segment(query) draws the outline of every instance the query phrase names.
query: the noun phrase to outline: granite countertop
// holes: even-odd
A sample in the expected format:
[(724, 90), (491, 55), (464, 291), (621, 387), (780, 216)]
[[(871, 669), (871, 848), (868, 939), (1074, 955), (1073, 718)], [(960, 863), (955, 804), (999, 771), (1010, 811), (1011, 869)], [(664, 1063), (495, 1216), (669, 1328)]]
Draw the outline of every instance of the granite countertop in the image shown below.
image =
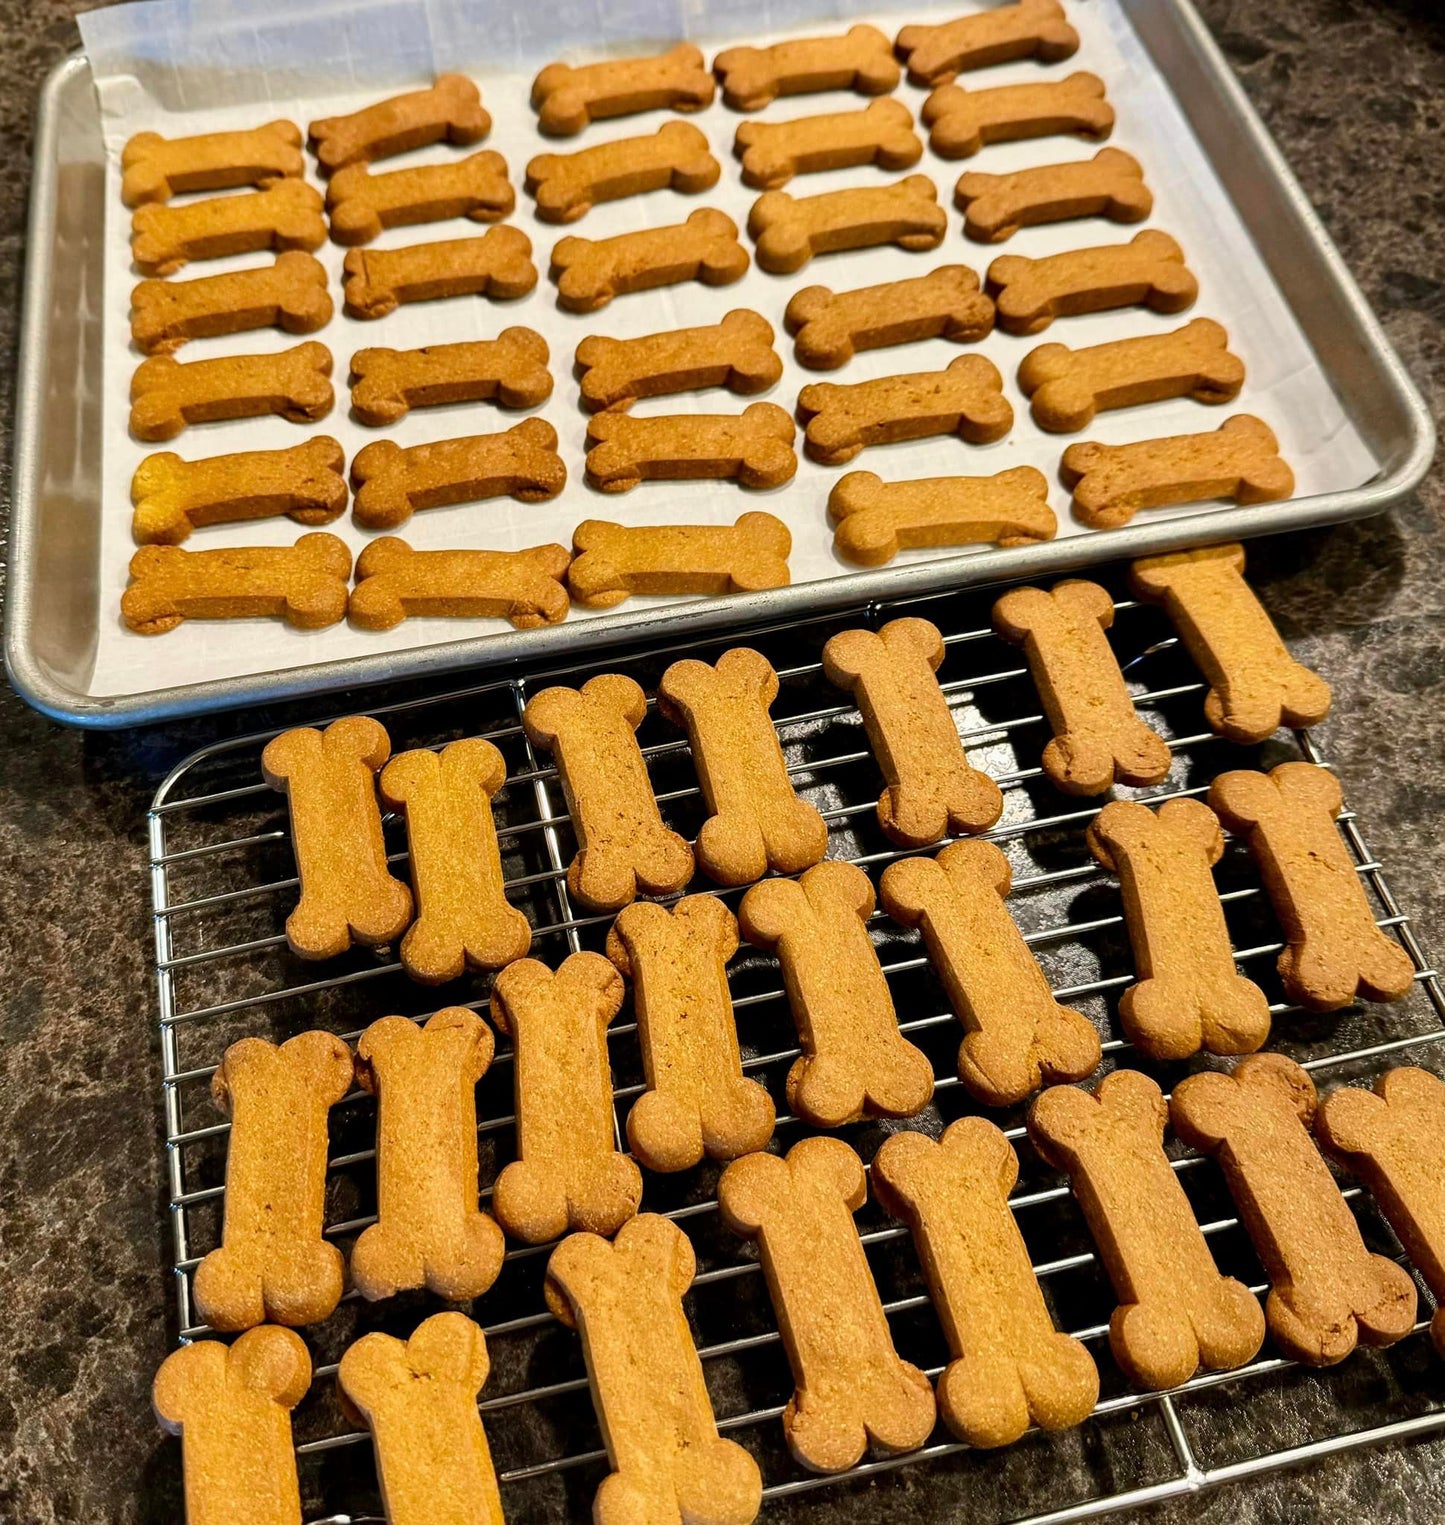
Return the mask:
[[(0, 688), (0, 978), (0, 1283), (7, 1306), (0, 1328), (0, 1519), (35, 1525), (75, 1521), (122, 1524), (180, 1519), (178, 1448), (155, 1430), (148, 1412), (148, 1383), (170, 1340), (156, 1050), (150, 985), (144, 814), (159, 775), (196, 744), (261, 722), (233, 717), (139, 733), (88, 736), (50, 723)], [(1445, 27), (1436, 0), (1199, 0), (1200, 7), (1439, 420), (1445, 397)], [(1298, 654), (1334, 684), (1337, 705), (1323, 737), (1397, 894), (1421, 928), (1427, 949), (1445, 947), (1445, 676), (1440, 623), (1445, 607), (1445, 466), (1437, 465), (1416, 495), (1387, 517), (1253, 546), (1250, 575)], [(1158, 1510), (1155, 1518), (1174, 1520), (1445, 1518), (1445, 1438), (1339, 1458)], [(19, 280), (23, 263), (30, 121), (41, 79), (77, 39), (74, 0), (0, 0), (0, 420), (0, 473), (8, 479)], [(815, 1520), (965, 1518), (965, 1500), (940, 1469), (929, 1484), (910, 1478), (813, 1494), (792, 1513)], [(1415, 1375), (1438, 1398), (1445, 1372), (1438, 1362)], [(999, 1505), (1008, 1514), (1027, 1513), (1031, 1495), (1021, 1491)]]

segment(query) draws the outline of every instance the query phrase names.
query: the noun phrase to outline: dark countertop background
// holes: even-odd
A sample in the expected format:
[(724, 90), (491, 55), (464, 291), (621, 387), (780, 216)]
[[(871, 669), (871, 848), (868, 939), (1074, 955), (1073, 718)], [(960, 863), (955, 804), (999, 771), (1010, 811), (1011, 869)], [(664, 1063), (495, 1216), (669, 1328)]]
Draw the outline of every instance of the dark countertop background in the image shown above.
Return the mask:
[[(164, 1259), (158, 1068), (150, 989), (144, 814), (158, 776), (193, 747), (229, 730), (258, 728), (257, 715), (120, 735), (86, 735), (51, 724), (0, 685), (0, 1297), (0, 1521), (139, 1523), (180, 1519), (178, 1449), (151, 1425), (147, 1390), (175, 1317)], [(1198, 0), (1201, 8), (1439, 421), (1445, 401), (1445, 23), (1437, 0)], [(1252, 546), (1251, 577), (1298, 654), (1335, 685), (1336, 705), (1323, 737), (1395, 890), (1431, 949), (1445, 948), (1445, 651), (1445, 469), (1437, 465), (1417, 495), (1388, 517)], [(1344, 1457), (1157, 1510), (1161, 1521), (1445, 1518), (1445, 1438)], [(47, 69), (78, 43), (73, 0), (0, 0), (0, 497), (8, 501), (13, 378), (34, 101)], [(799, 1514), (809, 1519), (944, 1518), (958, 1494), (896, 1477), (891, 1484), (814, 1493)], [(1027, 1513), (1027, 1496), (1004, 1497), (1009, 1514)]]

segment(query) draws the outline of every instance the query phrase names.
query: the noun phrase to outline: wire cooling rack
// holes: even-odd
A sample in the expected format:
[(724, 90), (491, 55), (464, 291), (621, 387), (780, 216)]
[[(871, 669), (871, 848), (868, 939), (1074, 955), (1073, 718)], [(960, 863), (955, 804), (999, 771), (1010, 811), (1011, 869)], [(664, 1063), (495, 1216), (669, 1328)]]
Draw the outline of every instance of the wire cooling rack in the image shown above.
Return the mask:
[[(870, 1460), (837, 1478), (806, 1475), (788, 1457), (778, 1421), (792, 1384), (755, 1255), (718, 1222), (715, 1166), (645, 1179), (643, 1209), (666, 1213), (691, 1235), (700, 1270), (686, 1303), (721, 1429), (748, 1446), (763, 1468), (766, 1518), (809, 1518), (811, 1489), (826, 1489), (831, 1520), (901, 1513), (1057, 1524), (1133, 1508), (1340, 1451), (1445, 1429), (1445, 1375), (1419, 1331), (1387, 1353), (1362, 1351), (1331, 1372), (1307, 1373), (1266, 1351), (1239, 1372), (1202, 1375), (1167, 1395), (1130, 1392), (1109, 1359), (1106, 1335), (1114, 1300), (1068, 1187), (1030, 1153), (1017, 1110), (990, 1112), (1020, 1148), (1022, 1174), (1012, 1203), (1057, 1323), (1089, 1344), (1101, 1367), (1102, 1395), (1091, 1421), (1066, 1434), (1031, 1433), (1005, 1452), (973, 1452), (945, 1434), (910, 1456)], [(532, 692), (603, 670), (628, 671), (652, 694), (664, 668), (684, 652), (710, 659), (743, 640), (766, 653), (783, 679), (774, 717), (795, 786), (829, 821), (829, 857), (856, 861), (874, 878), (901, 853), (881, 835), (874, 812), (881, 781), (852, 703), (822, 679), (818, 652), (834, 630), (917, 612), (936, 622), (948, 642), (940, 677), (972, 759), (1002, 785), (1006, 810), (990, 836), (1015, 870), (1011, 909), (1060, 998), (1091, 1014), (1104, 1034), (1104, 1065), (1146, 1068), (1167, 1090), (1199, 1063), (1153, 1066), (1121, 1039), (1114, 1002), (1134, 976), (1116, 887), (1087, 854), (1083, 832), (1100, 803), (1065, 799), (1042, 776), (1037, 762), (1048, 732), (1019, 654), (988, 631), (994, 588), (911, 601), (509, 678), (377, 708), (397, 751), (482, 734), (503, 750), (510, 776), (495, 803), (509, 895), (534, 924), (533, 955), (555, 966), (570, 950), (601, 947), (610, 920), (574, 909), (563, 876), (575, 845), (555, 770), (527, 744), (518, 717)], [(171, 1232), (180, 1339), (204, 1336), (190, 1292), (195, 1265), (219, 1241), (228, 1125), (208, 1100), (211, 1074), (228, 1044), (249, 1033), (278, 1041), (317, 1025), (352, 1039), (380, 1015), (487, 1003), (489, 978), (472, 975), (439, 993), (410, 983), (390, 950), (358, 950), (324, 966), (293, 959), (282, 926), (298, 894), (283, 800), (260, 781), (259, 756), (270, 732), (215, 744), (180, 764), (155, 795), (149, 825)], [(541, 1299), (547, 1247), (512, 1247), (497, 1284), (470, 1309), (488, 1336), (493, 1368), (481, 1403), (511, 1521), (584, 1518), (606, 1465), (576, 1337), (554, 1322)], [(1339, 822), (1379, 916), (1415, 961), (1416, 984), (1405, 1002), (1313, 1016), (1285, 1003), (1273, 971), (1280, 933), (1243, 845), (1231, 840), (1217, 877), (1239, 962), (1272, 999), (1276, 1027), (1269, 1045), (1300, 1060), (1323, 1087), (1366, 1083), (1392, 1062), (1432, 1062), (1445, 1031), (1445, 994), (1349, 810)], [(1202, 724), (1204, 686), (1159, 611), (1120, 598), (1111, 639), (1144, 714), (1170, 741), (1174, 766), (1161, 786), (1115, 793), (1150, 800), (1203, 795), (1215, 773), (1299, 757), (1329, 765), (1308, 733), (1239, 749)], [(307, 1522), (355, 1525), (383, 1519), (369, 1444), (337, 1402), (335, 1365), (347, 1343), (372, 1328), (404, 1335), (439, 1305), (419, 1293), (368, 1306), (350, 1293), (330, 1321), (306, 1332), (317, 1376), (294, 1419)], [(935, 1061), (935, 1101), (908, 1123), (866, 1122), (842, 1131), (865, 1160), (899, 1126), (937, 1131), (975, 1107), (953, 1072), (959, 1029), (915, 936), (878, 914), (871, 925), (905, 1033)], [(777, 1145), (788, 1147), (807, 1130), (787, 1112), (781, 1083), (798, 1049), (776, 963), (745, 947), (728, 970), (746, 1067), (778, 1100)], [(948, 1355), (905, 1230), (869, 1202), (858, 1222), (900, 1352), (936, 1377)], [(374, 1102), (356, 1091), (333, 1110), (325, 1233), (345, 1248), (374, 1217)], [(1222, 1269), (1264, 1293), (1264, 1277), (1214, 1166), (1180, 1149), (1174, 1163)], [(651, 709), (639, 735), (667, 823), (691, 838), (705, 815), (683, 736)], [(483, 1197), (514, 1151), (510, 1052), (504, 1038), (477, 1094)], [(644, 1086), (635, 1029), (627, 1007), (609, 1032), (617, 1127)], [(1371, 1248), (1403, 1254), (1368, 1197), (1346, 1188)], [(405, 872), (405, 829), (387, 819), (389, 860)], [(740, 898), (698, 880), (691, 889)]]

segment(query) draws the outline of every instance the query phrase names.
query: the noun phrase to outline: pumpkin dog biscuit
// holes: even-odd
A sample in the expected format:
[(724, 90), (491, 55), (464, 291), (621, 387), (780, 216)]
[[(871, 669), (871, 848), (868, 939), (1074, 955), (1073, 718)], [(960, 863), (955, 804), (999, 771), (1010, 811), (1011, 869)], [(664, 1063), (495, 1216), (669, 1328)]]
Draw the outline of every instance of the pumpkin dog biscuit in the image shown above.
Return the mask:
[(908, 25), (899, 30), (895, 49), (907, 63), (910, 83), (932, 87), (950, 81), (957, 73), (1025, 58), (1035, 58), (1042, 63), (1054, 63), (1070, 56), (1079, 48), (1078, 34), (1067, 22), (1060, 0), (1021, 0), (972, 14), (938, 25)]
[(930, 146), (941, 158), (954, 159), (973, 156), (987, 144), (1073, 133), (1099, 141), (1111, 136), (1116, 113), (1105, 99), (1105, 83), (1095, 74), (1080, 71), (1060, 79), (967, 90), (956, 84), (943, 85), (932, 91), (921, 109), (921, 120), (931, 128)]
[(170, 353), (192, 338), (216, 336), (274, 326), (294, 335), (313, 332), (327, 324), (334, 312), (323, 265), (310, 254), (294, 250), (279, 254), (273, 265), (186, 281), (144, 280), (133, 289), (131, 300), (131, 333), (137, 348), (145, 355)]
[(545, 67), (532, 82), (531, 99), (542, 133), (558, 136), (573, 136), (591, 122), (660, 109), (697, 112), (712, 103), (716, 89), (701, 52), (694, 45), (683, 42), (658, 55), (615, 58), (579, 67), (555, 62)]
[(553, 245), (550, 273), (558, 288), (558, 305), (569, 312), (584, 313), (600, 310), (616, 296), (695, 280), (709, 286), (731, 284), (745, 273), (751, 261), (732, 219), (714, 208), (698, 208), (682, 224), (635, 231), (596, 241), (570, 235)]
[(678, 329), (630, 339), (618, 339), (592, 334), (580, 341), (575, 354), (583, 406), (592, 411), (629, 408), (636, 399), (720, 386), (743, 396), (764, 392), (782, 377), (782, 364), (773, 347), (774, 330), (764, 317), (748, 308), (731, 311), (717, 324)]
[(465, 217), (478, 222), (494, 222), (509, 215), (515, 207), (515, 194), (509, 182), (506, 162), (498, 152), (483, 150), (463, 158), (373, 175), (365, 163), (355, 163), (335, 173), (327, 187), (326, 200), (332, 240), (342, 246), (371, 243), (386, 228)]
[(736, 129), (734, 151), (741, 162), (743, 183), (761, 190), (781, 188), (796, 175), (868, 165), (892, 172), (913, 167), (922, 156), (922, 145), (914, 131), (912, 112), (899, 100), (884, 97), (861, 109), (775, 122), (745, 122)]
[(370, 543), (357, 559), (355, 588), (348, 603), (348, 617), (357, 628), (387, 631), (414, 614), (453, 618), (504, 618), (521, 630), (562, 622), (571, 607), (563, 579), (571, 559), (564, 546), (551, 544), (510, 551), (482, 550), (413, 550), (404, 540), (388, 536)]
[(938, 247), (947, 229), (947, 214), (937, 203), (937, 190), (928, 175), (916, 174), (882, 187), (858, 186), (798, 199), (783, 191), (767, 191), (754, 203), (748, 218), (748, 234), (754, 239), (758, 266), (772, 274), (791, 274), (803, 268), (814, 255), (891, 244), (915, 253)]
[(188, 262), (269, 250), (314, 251), (326, 241), (321, 194), (300, 178), (289, 178), (276, 181), (263, 190), (190, 202), (175, 206), (151, 202), (138, 207), (132, 216), (131, 257), (144, 276), (171, 276)]
[(1018, 1158), (1003, 1132), (981, 1117), (966, 1117), (953, 1122), (938, 1141), (911, 1130), (893, 1134), (873, 1157), (872, 1184), (876, 1197), (892, 1215), (908, 1223), (953, 1358), (937, 1384), (937, 1402), (947, 1425), (965, 1443), (984, 1448), (1012, 1444), (1032, 1422), (1047, 1430), (1067, 1429), (1087, 1418), (1098, 1398), (1099, 1372), (1083, 1343), (1055, 1329), (1007, 1199), (1018, 1178)]
[(441, 141), (463, 146), (480, 141), (490, 130), (492, 120), (481, 104), (479, 90), (469, 78), (453, 73), (438, 75), (431, 87), (396, 96), (349, 114), (312, 121), (309, 127), (309, 139), (323, 174), (330, 175), (350, 164), (387, 158)]
[(743, 515), (731, 526), (622, 525), (602, 520), (586, 520), (574, 530), (574, 559), (568, 570), (568, 585), (573, 601), (584, 607), (609, 608), (632, 594), (698, 594), (717, 595), (786, 586), (790, 579), (787, 559), (792, 539), (785, 525), (772, 515), (755, 511)]
[(1222, 1168), (1240, 1214), (1272, 1282), (1265, 1313), (1272, 1337), (1286, 1356), (1314, 1366), (1334, 1365), (1353, 1351), (1358, 1340), (1377, 1347), (1394, 1343), (1412, 1330), (1418, 1301), (1410, 1273), (1387, 1258), (1366, 1252), (1357, 1222), (1309, 1134), (1318, 1098), (1308, 1073), (1283, 1054), (1262, 1054), (1243, 1060), (1231, 1074), (1201, 1073), (1179, 1082), (1170, 1101), (1170, 1118), (1181, 1140), (1214, 1156)]
[(539, 276), (531, 258), (531, 241), (521, 229), (502, 224), (479, 236), (429, 242), (392, 249), (350, 249), (343, 260), (344, 309), (347, 316), (367, 321), (385, 317), (404, 304), (476, 295), (495, 300), (514, 300), (533, 290)]
[(1003, 174), (968, 171), (959, 178), (955, 190), (955, 203), (965, 214), (965, 234), (973, 240), (988, 243), (1006, 241), (1023, 227), (1096, 216), (1122, 223), (1140, 222), (1151, 212), (1154, 199), (1144, 183), (1142, 168), (1133, 156), (1116, 148), (1103, 148), (1090, 160), (1040, 166)]
[(838, 1473), (858, 1463), (871, 1440), (882, 1452), (901, 1453), (920, 1447), (933, 1429), (936, 1411), (932, 1388), (922, 1372), (899, 1358), (852, 1216), (866, 1202), (866, 1178), (859, 1157), (842, 1140), (814, 1136), (795, 1145), (785, 1157), (758, 1153), (728, 1165), (719, 1182), (718, 1199), (723, 1221), (739, 1235), (758, 1241), (763, 1268), (797, 1388), (783, 1412), (783, 1430), (793, 1456), (810, 1471)]
[(315, 340), (278, 353), (232, 356), (183, 363), (164, 353), (145, 359), (133, 374), (130, 389), (130, 431), (137, 440), (156, 443), (174, 438), (192, 424), (274, 415), (295, 423), (313, 422), (325, 416), (333, 406), (332, 359), (329, 349)]
[(535, 156), (526, 167), (526, 188), (536, 201), (536, 214), (543, 222), (566, 223), (579, 219), (598, 203), (626, 198), (665, 188), (692, 195), (710, 188), (720, 179), (721, 167), (711, 153), (705, 133), (690, 123), (675, 121), (666, 123), (653, 134), (614, 141), (566, 154), (546, 153)]
[(495, 401), (499, 406), (514, 409), (535, 407), (551, 394), (553, 382), (548, 366), (549, 350), (545, 340), (533, 330), (519, 326), (503, 330), (495, 340), (463, 341), (408, 350), (374, 347), (354, 352), (351, 362), (351, 403), (359, 421), (374, 428), (398, 423), (413, 408), (464, 402)]
[(148, 202), (163, 202), (178, 194), (253, 186), (263, 189), (278, 180), (303, 176), (305, 167), (300, 129), (291, 121), (277, 120), (255, 128), (168, 139), (152, 131), (135, 134), (126, 143), (121, 156), (123, 203), (131, 209)]
[[(588, 420), (586, 470), (587, 483), (601, 492), (630, 491), (645, 480), (735, 480), (744, 487), (759, 489), (781, 486), (796, 474), (797, 460), (793, 445), (795, 427), (787, 412), (775, 404), (762, 402), (749, 405), (741, 414), (680, 414), (635, 418), (619, 412), (601, 413)], [(773, 553), (784, 558), (790, 547), (790, 539)], [(752, 515), (750, 521), (773, 518), (767, 515)]]
[(784, 41), (765, 47), (739, 46), (723, 50), (714, 60), (714, 70), (722, 84), (724, 99), (729, 108), (740, 111), (757, 111), (781, 96), (847, 89), (866, 96), (886, 94), (897, 88), (901, 73), (888, 38), (872, 25), (858, 24), (842, 34)]

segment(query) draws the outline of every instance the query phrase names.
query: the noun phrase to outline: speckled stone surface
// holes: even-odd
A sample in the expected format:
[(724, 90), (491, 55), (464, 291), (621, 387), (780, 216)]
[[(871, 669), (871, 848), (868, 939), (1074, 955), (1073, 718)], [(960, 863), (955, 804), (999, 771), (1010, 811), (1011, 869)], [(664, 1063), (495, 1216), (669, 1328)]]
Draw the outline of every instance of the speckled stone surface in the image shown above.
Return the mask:
[[(146, 1400), (150, 1376), (171, 1341), (155, 1049), (148, 982), (144, 811), (158, 775), (189, 748), (241, 724), (236, 719), (122, 736), (87, 736), (49, 724), (5, 689), (0, 701), (0, 1239), (0, 1520), (36, 1525), (80, 1521), (124, 1525), (180, 1519), (177, 1448), (153, 1429)], [(1436, 0), (1202, 0), (1201, 8), (1439, 419), (1445, 390), (1445, 29)], [(1335, 684), (1336, 709), (1324, 737), (1398, 894), (1436, 949), (1445, 947), (1445, 664), (1441, 639), (1445, 609), (1445, 471), (1437, 466), (1417, 496), (1389, 517), (1253, 547), (1252, 577), (1299, 654)], [(1347, 1457), (1158, 1509), (1153, 1517), (1172, 1521), (1421, 1520), (1445, 1518), (1445, 1439)], [(77, 41), (71, 0), (0, 0), (0, 496), (8, 497), (12, 379), (33, 100), (47, 68)], [(970, 1519), (982, 1469), (1006, 1517), (1067, 1500), (1031, 1467), (1026, 1447), (1010, 1456), (911, 1469), (876, 1483), (810, 1494), (766, 1517), (822, 1521)], [(1353, 1423), (1370, 1424), (1382, 1396), (1439, 1393), (1445, 1369), (1417, 1355), (1395, 1363), (1359, 1356), (1350, 1376)], [(1148, 1449), (1080, 1435), (1076, 1463), (1112, 1486), (1129, 1487)], [(1251, 1388), (1251, 1411), (1287, 1442), (1301, 1431), (1289, 1384)], [(1238, 1414), (1224, 1397), (1193, 1421), (1226, 1459)]]

